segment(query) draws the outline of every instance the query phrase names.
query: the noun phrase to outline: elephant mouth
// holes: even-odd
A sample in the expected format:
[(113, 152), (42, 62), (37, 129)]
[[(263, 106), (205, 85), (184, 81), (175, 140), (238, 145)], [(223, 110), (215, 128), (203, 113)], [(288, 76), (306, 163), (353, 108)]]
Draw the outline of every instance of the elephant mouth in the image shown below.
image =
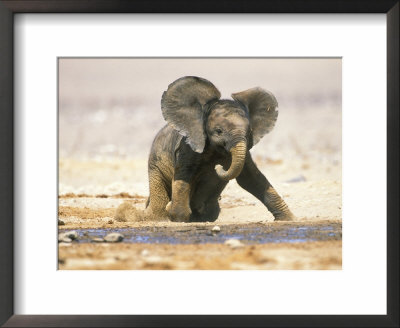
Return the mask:
[(216, 146), (215, 147), (216, 152), (222, 155), (226, 155), (225, 156), (229, 155), (230, 151), (229, 153), (229, 150), (225, 149), (227, 148), (221, 145), (218, 145)]

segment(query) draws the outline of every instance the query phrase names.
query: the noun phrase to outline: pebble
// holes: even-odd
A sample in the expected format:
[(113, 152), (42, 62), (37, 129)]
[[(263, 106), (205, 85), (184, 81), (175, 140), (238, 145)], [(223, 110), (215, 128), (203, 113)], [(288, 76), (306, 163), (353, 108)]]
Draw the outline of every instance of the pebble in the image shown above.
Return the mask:
[(78, 235), (79, 234), (75, 231), (72, 231), (68, 232), (64, 232), (59, 234), (58, 237), (59, 242), (64, 242), (69, 243), (73, 240), (77, 239)]
[(65, 222), (59, 219), (58, 220), (58, 225), (65, 225)]
[(143, 249), (140, 254), (141, 256), (145, 257), (149, 256), (150, 252), (146, 249)]
[(78, 237), (78, 233), (75, 231), (70, 231), (68, 232), (64, 232), (63, 234), (64, 236), (69, 238), (73, 240), (77, 239)]
[(240, 240), (236, 239), (229, 239), (224, 242), (224, 244), (225, 244), (232, 248), (233, 249), (244, 247), (244, 245)]
[(291, 179), (285, 181), (285, 183), (294, 183), (303, 182), (307, 181), (305, 177), (303, 175), (299, 175), (295, 177), (294, 177)]
[(124, 238), (122, 234), (118, 233), (111, 233), (107, 235), (104, 238), (105, 241), (108, 242), (121, 242), (123, 239)]
[(219, 233), (221, 229), (220, 228), (219, 226), (215, 226), (212, 228), (212, 232)]
[(60, 234), (58, 238), (58, 242), (61, 243), (71, 243), (72, 241), (72, 239), (62, 234)]
[(92, 238), (91, 241), (97, 243), (105, 242), (104, 241), (104, 239), (103, 238), (95, 237), (96, 238)]

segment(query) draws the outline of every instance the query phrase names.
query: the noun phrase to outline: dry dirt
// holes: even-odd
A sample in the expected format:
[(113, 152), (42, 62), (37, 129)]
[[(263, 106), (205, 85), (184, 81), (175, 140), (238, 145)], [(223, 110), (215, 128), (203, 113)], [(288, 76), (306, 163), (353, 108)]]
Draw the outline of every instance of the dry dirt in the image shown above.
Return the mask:
[(334, 270), (341, 269), (342, 259), (341, 255), (342, 245), (341, 241), (326, 241), (320, 242), (251, 245), (238, 249), (231, 249), (228, 245), (217, 244), (183, 245), (159, 244), (130, 244), (126, 243), (112, 244), (107, 243), (97, 244), (86, 243), (82, 244), (63, 244), (59, 249), (59, 269), (103, 269), (107, 270), (166, 269), (176, 269), (180, 270), (193, 269), (200, 270), (204, 269), (209, 270), (245, 269), (252, 270), (260, 269), (273, 270), (311, 269)]

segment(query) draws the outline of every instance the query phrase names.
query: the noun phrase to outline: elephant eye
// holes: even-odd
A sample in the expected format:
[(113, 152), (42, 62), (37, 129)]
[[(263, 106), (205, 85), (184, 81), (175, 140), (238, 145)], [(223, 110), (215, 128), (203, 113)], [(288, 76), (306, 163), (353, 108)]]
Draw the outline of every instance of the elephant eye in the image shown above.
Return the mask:
[(216, 128), (215, 131), (218, 135), (221, 135), (222, 134), (222, 130), (220, 128)]

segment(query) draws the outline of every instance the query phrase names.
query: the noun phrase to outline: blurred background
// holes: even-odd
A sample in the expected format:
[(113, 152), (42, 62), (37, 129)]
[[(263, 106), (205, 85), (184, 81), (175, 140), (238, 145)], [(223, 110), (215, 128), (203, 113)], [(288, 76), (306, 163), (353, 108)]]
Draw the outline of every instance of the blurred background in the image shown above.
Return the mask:
[(222, 98), (230, 98), (230, 94), (258, 86), (273, 92), (279, 103), (279, 117), (274, 130), (257, 144), (251, 152), (254, 156), (275, 161), (308, 158), (340, 164), (341, 157), (341, 59), (275, 59), (255, 58), (215, 59), (164, 58), (144, 59), (131, 58), (127, 59), (88, 59), (60, 58), (59, 64), (59, 158), (67, 158), (101, 160), (114, 158), (139, 159), (147, 158), (152, 141), (157, 132), (165, 123), (162, 116), (160, 106), (161, 95), (174, 80), (186, 75), (194, 75), (208, 79), (222, 92)]

